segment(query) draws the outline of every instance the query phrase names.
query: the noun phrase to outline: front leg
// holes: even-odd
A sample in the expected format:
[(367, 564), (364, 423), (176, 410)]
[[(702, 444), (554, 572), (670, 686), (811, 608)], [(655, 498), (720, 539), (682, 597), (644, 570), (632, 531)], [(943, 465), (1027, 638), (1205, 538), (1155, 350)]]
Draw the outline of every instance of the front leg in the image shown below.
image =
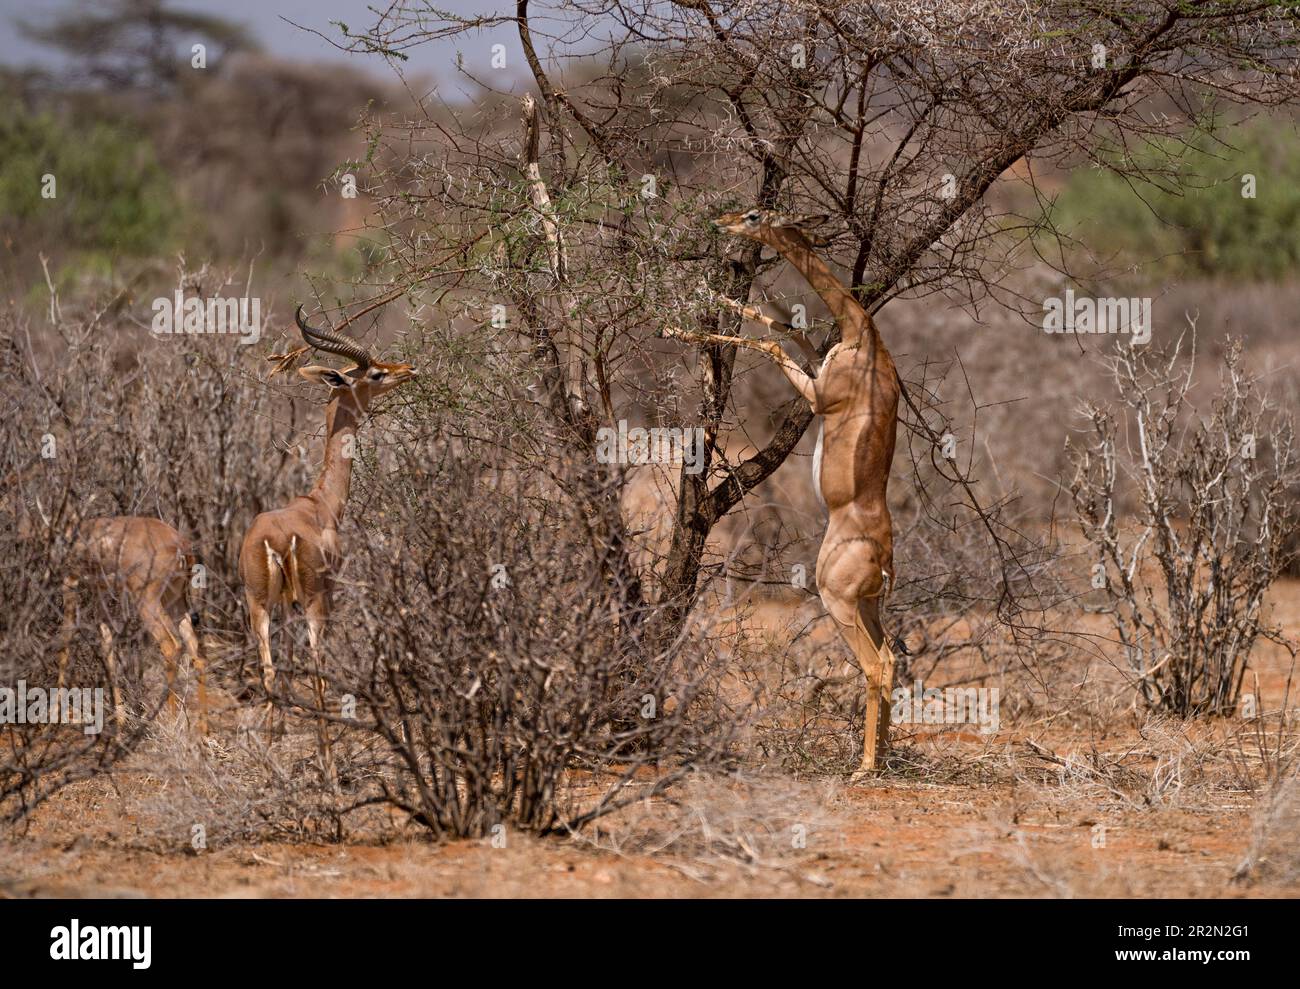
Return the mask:
[(665, 327), (662, 336), (703, 344), (716, 345), (732, 345), (757, 351), (764, 354), (772, 360), (806, 401), (814, 413), (819, 412), (814, 382), (782, 349), (779, 344), (774, 341), (687, 331), (674, 327)]
[(792, 325), (769, 317), (756, 307), (722, 296), (721, 301), (727, 306), (747, 318), (761, 323), (771, 329), (778, 331), (793, 340), (804, 354), (812, 367), (816, 367), (821, 363), (821, 359), (809, 339)]

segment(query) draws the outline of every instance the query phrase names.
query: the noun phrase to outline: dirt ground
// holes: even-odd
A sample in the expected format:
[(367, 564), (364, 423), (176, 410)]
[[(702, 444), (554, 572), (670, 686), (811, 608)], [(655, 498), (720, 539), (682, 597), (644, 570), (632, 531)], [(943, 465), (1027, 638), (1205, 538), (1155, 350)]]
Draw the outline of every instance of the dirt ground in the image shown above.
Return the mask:
[(505, 849), (478, 842), (455, 842), (439, 846), (414, 842), (383, 847), (267, 844), (220, 848), (195, 854), (124, 849), (111, 839), (84, 838), (72, 820), (34, 828), (29, 838), (1, 845), (0, 891), (9, 896), (94, 897), (143, 896), (254, 897), (564, 897), (943, 896), (964, 897), (1065, 895), (1155, 897), (1288, 896), (1300, 892), (1296, 886), (1233, 886), (1231, 879), (1246, 850), (1249, 815), (1245, 808), (1214, 813), (1156, 812), (1110, 828), (1105, 849), (1093, 849), (1089, 817), (998, 823), (1015, 802), (1012, 793), (971, 794), (968, 789), (881, 787), (846, 794), (848, 809), (860, 816), (848, 827), (824, 839), (825, 850), (815, 851), (821, 836), (813, 835), (807, 858), (780, 866), (702, 868), (665, 857), (615, 856), (575, 844), (509, 836)]
[[(112, 776), (72, 785), (34, 812), (19, 833), (0, 839), (0, 897), (364, 897), (1276, 897), (1300, 895), (1299, 869), (1239, 871), (1261, 841), (1296, 849), (1295, 821), (1276, 821), (1256, 732), (1241, 723), (1153, 724), (1130, 714), (1105, 725), (1084, 726), (1063, 715), (1008, 725), (991, 737), (941, 726), (894, 733), (903, 762), (877, 781), (851, 787), (843, 778), (798, 780), (762, 772), (747, 780), (703, 780), (692, 787), (670, 823), (655, 822), (647, 840), (647, 820), (614, 819), (584, 838), (536, 838), (510, 831), (497, 840), (433, 843), (412, 827), (391, 829), (383, 840), (350, 835), (346, 841), (215, 841), (195, 852), (182, 829), (161, 830), (144, 809), (146, 797), (166, 801), (168, 783), (143, 751)], [(1284, 650), (1259, 645), (1253, 665), (1264, 710), (1280, 708), (1291, 660)], [(1276, 618), (1292, 629), (1300, 623), (1300, 583), (1287, 583), (1273, 596)]]
[(0, 844), (0, 895), (75, 897), (159, 896), (236, 897), (589, 897), (918, 896), (927, 897), (1062, 896), (1200, 897), (1297, 895), (1297, 885), (1232, 882), (1250, 843), (1252, 798), (1225, 794), (1218, 805), (1185, 809), (1153, 808), (1106, 816), (1104, 847), (1095, 847), (1099, 814), (1083, 800), (1053, 802), (1023, 788), (885, 784), (841, 789), (836, 799), (837, 823), (827, 830), (809, 829), (804, 851), (748, 866), (671, 856), (613, 854), (578, 841), (505, 835), (505, 848), (483, 841), (434, 844), (418, 839), (381, 845), (237, 844), (197, 852), (139, 847), (132, 839), (133, 822), (113, 788), (93, 782), (69, 789), (36, 815), (26, 836)]

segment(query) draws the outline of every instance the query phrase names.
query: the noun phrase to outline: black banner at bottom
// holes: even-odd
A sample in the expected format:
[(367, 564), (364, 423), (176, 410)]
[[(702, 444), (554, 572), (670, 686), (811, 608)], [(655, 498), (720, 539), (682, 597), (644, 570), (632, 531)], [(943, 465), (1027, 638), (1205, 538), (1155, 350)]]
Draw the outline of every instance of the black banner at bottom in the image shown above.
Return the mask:
[(609, 966), (656, 964), (689, 957), (692, 978), (713, 968), (729, 978), (773, 976), (772, 963), (821, 966), (869, 955), (872, 979), (992, 974), (1063, 972), (1074, 974), (1130, 970), (1186, 975), (1199, 968), (1221, 979), (1237, 966), (1286, 965), (1291, 957), (1294, 906), (1287, 900), (1072, 901), (972, 900), (940, 901), (761, 901), (215, 900), (0, 900), (0, 944), (8, 973), (137, 979), (202, 975), (209, 980), (250, 974), (339, 979), (350, 975), (375, 977), (400, 957), (403, 969), (443, 960), (458, 959), (458, 969), (478, 955), (487, 965), (481, 976), (498, 980), (512, 972), (572, 979), (575, 965), (594, 979)]

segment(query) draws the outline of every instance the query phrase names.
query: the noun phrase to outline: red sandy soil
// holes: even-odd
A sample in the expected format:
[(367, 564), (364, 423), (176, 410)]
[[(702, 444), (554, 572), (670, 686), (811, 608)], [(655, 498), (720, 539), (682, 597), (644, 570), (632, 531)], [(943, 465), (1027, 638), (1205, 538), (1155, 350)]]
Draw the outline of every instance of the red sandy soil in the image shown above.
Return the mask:
[[(25, 837), (0, 844), (0, 896), (380, 897), (431, 896), (559, 897), (706, 896), (1072, 896), (1201, 897), (1296, 894), (1297, 887), (1236, 884), (1231, 880), (1250, 843), (1250, 800), (1243, 796), (1217, 809), (1144, 810), (1107, 818), (1105, 848), (1093, 848), (1095, 812), (1043, 804), (1041, 791), (926, 785), (881, 785), (843, 790), (841, 822), (825, 832), (810, 831), (804, 852), (757, 866), (608, 853), (577, 842), (508, 834), (504, 849), (476, 840), (434, 844), (419, 839), (384, 845), (239, 844), (196, 852), (125, 847), (121, 839), (131, 822), (113, 819), (114, 793), (92, 803), (85, 792), (68, 791), (40, 812)], [(82, 826), (86, 814), (122, 829), (89, 836)]]

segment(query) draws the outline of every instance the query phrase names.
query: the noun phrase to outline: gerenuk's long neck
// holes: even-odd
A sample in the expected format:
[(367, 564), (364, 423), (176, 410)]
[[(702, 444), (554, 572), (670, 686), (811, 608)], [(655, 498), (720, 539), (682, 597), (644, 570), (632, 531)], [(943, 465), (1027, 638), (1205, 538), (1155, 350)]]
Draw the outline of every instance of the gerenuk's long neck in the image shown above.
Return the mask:
[(340, 520), (348, 498), (353, 457), (355, 453), (355, 438), (359, 414), (354, 396), (346, 394), (332, 399), (327, 408), (326, 421), (327, 429), (324, 464), (310, 495), (322, 505), (336, 523)]
[(805, 235), (796, 228), (784, 227), (767, 230), (764, 242), (777, 251), (800, 272), (808, 283), (820, 296), (834, 317), (840, 329), (842, 342), (855, 345), (862, 340), (873, 345), (878, 341), (872, 318), (832, 271), (823, 259), (816, 254)]

